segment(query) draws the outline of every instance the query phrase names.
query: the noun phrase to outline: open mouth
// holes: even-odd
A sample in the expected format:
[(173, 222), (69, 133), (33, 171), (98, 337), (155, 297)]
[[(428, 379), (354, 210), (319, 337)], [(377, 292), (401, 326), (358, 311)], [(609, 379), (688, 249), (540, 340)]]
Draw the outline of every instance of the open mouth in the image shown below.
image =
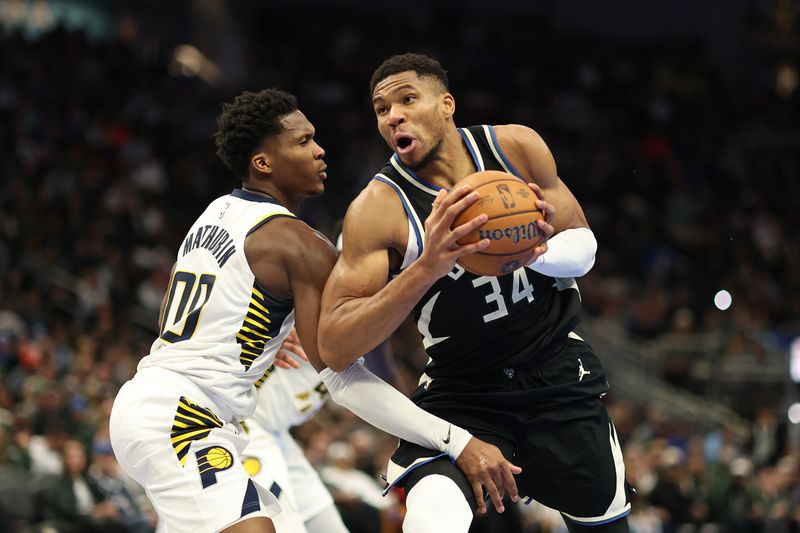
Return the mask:
[(416, 145), (416, 139), (412, 136), (408, 134), (404, 133), (396, 133), (393, 140), (398, 154), (406, 154), (412, 152)]

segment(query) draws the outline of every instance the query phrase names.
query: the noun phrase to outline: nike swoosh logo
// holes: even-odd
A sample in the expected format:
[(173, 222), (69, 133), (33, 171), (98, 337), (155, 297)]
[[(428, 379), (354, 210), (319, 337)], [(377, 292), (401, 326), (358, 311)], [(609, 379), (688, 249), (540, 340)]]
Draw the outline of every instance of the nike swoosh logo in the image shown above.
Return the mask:
[(448, 428), (448, 432), (447, 437), (443, 439), (444, 444), (449, 444), (450, 440), (451, 432), (451, 427), (453, 427), (449, 425)]

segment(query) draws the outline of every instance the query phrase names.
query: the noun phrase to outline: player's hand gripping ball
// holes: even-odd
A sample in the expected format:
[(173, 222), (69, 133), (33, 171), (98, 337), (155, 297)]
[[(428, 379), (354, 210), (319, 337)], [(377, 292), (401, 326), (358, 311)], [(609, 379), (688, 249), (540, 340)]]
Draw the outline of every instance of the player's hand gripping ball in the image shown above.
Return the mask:
[(544, 219), (544, 215), (536, 204), (537, 197), (524, 181), (508, 173), (496, 171), (484, 171), (475, 173), (463, 179), (459, 184), (466, 184), (479, 194), (479, 199), (457, 216), (452, 227), (456, 227), (469, 221), (484, 212), (489, 219), (481, 226), (458, 240), (458, 244), (465, 245), (484, 239), (490, 239), (490, 245), (482, 250), (459, 258), (458, 263), (473, 274), (488, 276), (498, 276), (508, 274), (530, 262), (536, 246), (541, 242), (543, 234), (535, 221)]

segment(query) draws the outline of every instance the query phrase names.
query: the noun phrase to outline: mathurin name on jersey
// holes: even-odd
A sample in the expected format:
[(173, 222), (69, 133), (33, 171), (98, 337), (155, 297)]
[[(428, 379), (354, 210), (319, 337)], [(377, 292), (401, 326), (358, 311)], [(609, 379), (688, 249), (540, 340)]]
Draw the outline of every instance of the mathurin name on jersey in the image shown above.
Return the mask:
[(215, 258), (220, 268), (221, 268), (236, 251), (236, 248), (233, 240), (226, 230), (216, 225), (207, 225), (197, 228), (195, 233), (189, 233), (183, 243), (182, 248), (182, 257), (191, 251), (198, 248), (202, 248), (210, 251)]

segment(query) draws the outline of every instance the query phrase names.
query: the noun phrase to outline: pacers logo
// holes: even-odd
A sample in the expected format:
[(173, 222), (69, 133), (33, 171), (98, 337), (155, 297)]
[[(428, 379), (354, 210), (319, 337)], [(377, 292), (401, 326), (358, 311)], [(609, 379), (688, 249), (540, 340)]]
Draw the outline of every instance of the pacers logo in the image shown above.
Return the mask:
[(225, 448), (218, 446), (214, 446), (196, 452), (198, 469), (200, 473), (203, 488), (207, 488), (217, 482), (216, 476), (218, 472), (224, 471), (230, 469), (233, 465), (233, 461), (232, 454)]

